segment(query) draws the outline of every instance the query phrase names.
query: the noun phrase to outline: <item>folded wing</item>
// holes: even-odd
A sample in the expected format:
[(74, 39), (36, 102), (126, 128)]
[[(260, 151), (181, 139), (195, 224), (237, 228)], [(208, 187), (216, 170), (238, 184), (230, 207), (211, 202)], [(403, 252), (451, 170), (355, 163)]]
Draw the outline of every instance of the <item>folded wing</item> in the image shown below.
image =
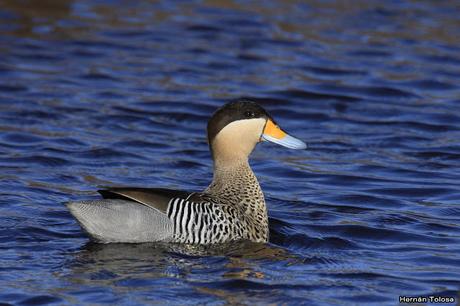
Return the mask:
[(172, 198), (186, 198), (192, 193), (165, 189), (133, 188), (113, 188), (98, 191), (103, 196), (104, 200), (92, 200), (67, 203), (68, 208), (78, 221), (84, 230), (88, 232), (92, 238), (100, 242), (118, 242), (133, 243), (171, 240), (174, 234), (174, 224), (167, 215), (168, 207), (169, 203)]

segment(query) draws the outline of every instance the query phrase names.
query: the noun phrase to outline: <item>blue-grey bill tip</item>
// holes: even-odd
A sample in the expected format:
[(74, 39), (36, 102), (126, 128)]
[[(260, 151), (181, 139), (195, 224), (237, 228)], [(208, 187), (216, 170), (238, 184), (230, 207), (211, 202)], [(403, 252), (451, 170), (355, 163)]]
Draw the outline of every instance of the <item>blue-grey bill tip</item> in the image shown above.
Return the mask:
[(276, 138), (266, 134), (262, 134), (262, 139), (272, 142), (291, 149), (306, 149), (307, 147), (306, 143), (298, 139), (286, 134), (283, 138), (279, 139)]

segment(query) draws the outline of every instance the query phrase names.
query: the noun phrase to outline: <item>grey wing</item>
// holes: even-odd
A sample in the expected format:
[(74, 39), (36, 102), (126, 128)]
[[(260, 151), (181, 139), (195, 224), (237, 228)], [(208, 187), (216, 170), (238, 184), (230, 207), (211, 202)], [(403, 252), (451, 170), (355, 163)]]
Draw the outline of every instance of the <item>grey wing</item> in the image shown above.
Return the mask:
[(103, 196), (104, 200), (100, 200), (73, 202), (67, 204), (68, 208), (84, 229), (95, 239), (102, 242), (141, 242), (162, 241), (169, 240), (173, 234), (173, 224), (167, 215), (167, 211), (170, 200), (174, 197), (186, 197), (192, 193), (188, 192), (157, 188), (136, 188), (129, 187), (125, 188), (113, 188), (98, 191)]
[(165, 213), (142, 204), (133, 201), (117, 199), (105, 199), (103, 200), (93, 200), (67, 203), (67, 207), (77, 220), (85, 231), (89, 233), (91, 237), (98, 241), (106, 243), (113, 242), (134, 243), (160, 241), (167, 241), (171, 239), (173, 235), (173, 223)]
[[(163, 241), (174, 241), (179, 242), (202, 240), (197, 237), (201, 238), (209, 225), (209, 216), (210, 204), (202, 194), (158, 188), (114, 188), (97, 191), (103, 196), (104, 200), (73, 202), (67, 204), (68, 208), (83, 228), (95, 239), (101, 242), (140, 242)], [(201, 219), (203, 215), (207, 216)]]

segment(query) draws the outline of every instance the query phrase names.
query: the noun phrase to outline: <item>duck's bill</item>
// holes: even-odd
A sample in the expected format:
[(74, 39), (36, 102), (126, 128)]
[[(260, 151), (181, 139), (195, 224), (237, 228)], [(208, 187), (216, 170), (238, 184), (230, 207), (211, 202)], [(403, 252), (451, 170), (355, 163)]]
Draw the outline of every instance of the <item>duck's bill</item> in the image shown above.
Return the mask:
[(261, 139), (272, 142), (291, 149), (306, 149), (307, 147), (306, 143), (296, 138), (289, 135), (276, 125), (272, 120), (268, 119), (263, 132)]

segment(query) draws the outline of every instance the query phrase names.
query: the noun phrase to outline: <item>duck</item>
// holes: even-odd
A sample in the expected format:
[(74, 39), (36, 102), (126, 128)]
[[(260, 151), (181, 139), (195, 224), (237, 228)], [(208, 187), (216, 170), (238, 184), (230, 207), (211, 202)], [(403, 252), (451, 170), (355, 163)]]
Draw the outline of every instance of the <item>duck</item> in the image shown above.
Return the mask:
[(192, 192), (160, 188), (116, 187), (97, 190), (103, 199), (76, 201), (66, 203), (70, 212), (93, 241), (101, 243), (134, 243), (157, 242), (176, 243), (196, 245), (210, 245), (242, 240), (265, 244), (269, 239), (269, 229), (267, 209), (263, 192), (256, 177), (249, 164), (249, 156), (259, 142), (271, 142), (292, 149), (306, 149), (307, 145), (301, 140), (287, 134), (264, 108), (252, 100), (238, 99), (229, 102), (218, 108), (208, 121), (207, 128), (207, 138), (213, 162), (213, 177), (209, 186), (203, 192)]

